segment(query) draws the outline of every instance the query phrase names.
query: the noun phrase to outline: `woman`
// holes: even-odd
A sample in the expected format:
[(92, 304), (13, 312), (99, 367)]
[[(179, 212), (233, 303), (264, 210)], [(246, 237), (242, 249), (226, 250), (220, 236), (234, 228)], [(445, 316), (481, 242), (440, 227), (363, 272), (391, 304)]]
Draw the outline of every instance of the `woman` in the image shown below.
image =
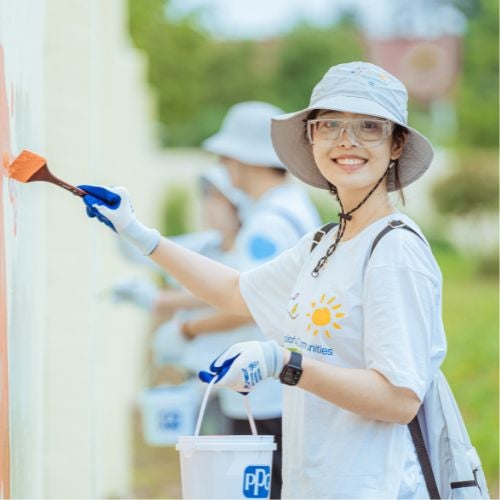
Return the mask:
[[(393, 207), (388, 193), (403, 188), (421, 176), (429, 166), (434, 152), (427, 139), (407, 125), (407, 93), (402, 83), (382, 69), (369, 63), (356, 62), (332, 67), (313, 91), (310, 107), (272, 120), (272, 140), (278, 156), (291, 172), (308, 184), (333, 192), (341, 205), (340, 224), (330, 232), (306, 235), (297, 245), (268, 264), (241, 274), (181, 249), (136, 221), (130, 208), (126, 190), (118, 189), (111, 192), (99, 188), (85, 199), (89, 214), (102, 220), (168, 270), (191, 291), (214, 306), (241, 315), (251, 314), (265, 334), (275, 341), (238, 343), (218, 357), (200, 378), (246, 393), (263, 378), (279, 378), (285, 385), (283, 415), (283, 498), (420, 498), (428, 496), (407, 426), (417, 412), (427, 389), (445, 356), (446, 344), (441, 318), (441, 275), (429, 247), (416, 224)], [(389, 231), (373, 248), (373, 244), (387, 225), (411, 229)]]

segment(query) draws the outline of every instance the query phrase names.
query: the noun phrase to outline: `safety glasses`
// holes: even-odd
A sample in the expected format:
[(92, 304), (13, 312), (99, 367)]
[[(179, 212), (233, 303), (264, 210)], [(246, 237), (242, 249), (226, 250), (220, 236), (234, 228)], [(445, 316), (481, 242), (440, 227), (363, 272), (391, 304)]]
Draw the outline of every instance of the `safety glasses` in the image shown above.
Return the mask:
[(346, 131), (350, 140), (356, 146), (369, 148), (377, 146), (383, 143), (390, 134), (392, 130), (392, 122), (388, 120), (369, 118), (338, 119), (334, 118), (320, 118), (307, 121), (307, 135), (309, 143), (313, 145), (335, 146), (337, 142), (341, 140), (343, 132)]

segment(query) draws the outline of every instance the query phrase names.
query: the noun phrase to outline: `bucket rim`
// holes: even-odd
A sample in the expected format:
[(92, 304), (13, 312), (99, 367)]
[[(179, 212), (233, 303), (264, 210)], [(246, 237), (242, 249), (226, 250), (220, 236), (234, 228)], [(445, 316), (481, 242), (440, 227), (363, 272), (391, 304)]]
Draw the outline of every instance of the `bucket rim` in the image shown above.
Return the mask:
[(207, 436), (179, 436), (177, 441), (176, 448), (178, 451), (187, 450), (224, 451), (272, 451), (277, 449), (277, 445), (274, 441), (274, 435), (211, 435)]

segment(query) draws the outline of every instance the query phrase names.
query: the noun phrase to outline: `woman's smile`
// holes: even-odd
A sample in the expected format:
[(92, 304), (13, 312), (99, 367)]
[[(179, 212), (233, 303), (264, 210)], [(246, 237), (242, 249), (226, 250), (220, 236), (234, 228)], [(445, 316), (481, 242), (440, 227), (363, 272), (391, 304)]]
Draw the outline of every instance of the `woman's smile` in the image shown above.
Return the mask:
[(365, 166), (368, 160), (359, 156), (355, 155), (342, 154), (332, 158), (332, 162), (342, 170), (345, 172), (353, 172), (358, 170)]

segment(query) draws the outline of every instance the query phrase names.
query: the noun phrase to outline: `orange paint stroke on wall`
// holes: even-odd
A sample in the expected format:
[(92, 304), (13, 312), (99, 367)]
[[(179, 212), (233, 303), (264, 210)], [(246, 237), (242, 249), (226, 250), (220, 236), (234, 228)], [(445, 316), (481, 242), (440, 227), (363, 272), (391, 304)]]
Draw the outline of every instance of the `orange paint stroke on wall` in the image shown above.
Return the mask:
[(9, 121), (9, 114), (5, 81), (3, 49), (0, 44), (0, 156), (1, 160), (0, 167), (0, 498), (10, 498), (10, 452), (9, 429), (9, 397), (7, 333), (6, 281), (5, 264), (5, 239), (3, 205), (3, 184), (6, 179), (5, 170), (11, 159)]

